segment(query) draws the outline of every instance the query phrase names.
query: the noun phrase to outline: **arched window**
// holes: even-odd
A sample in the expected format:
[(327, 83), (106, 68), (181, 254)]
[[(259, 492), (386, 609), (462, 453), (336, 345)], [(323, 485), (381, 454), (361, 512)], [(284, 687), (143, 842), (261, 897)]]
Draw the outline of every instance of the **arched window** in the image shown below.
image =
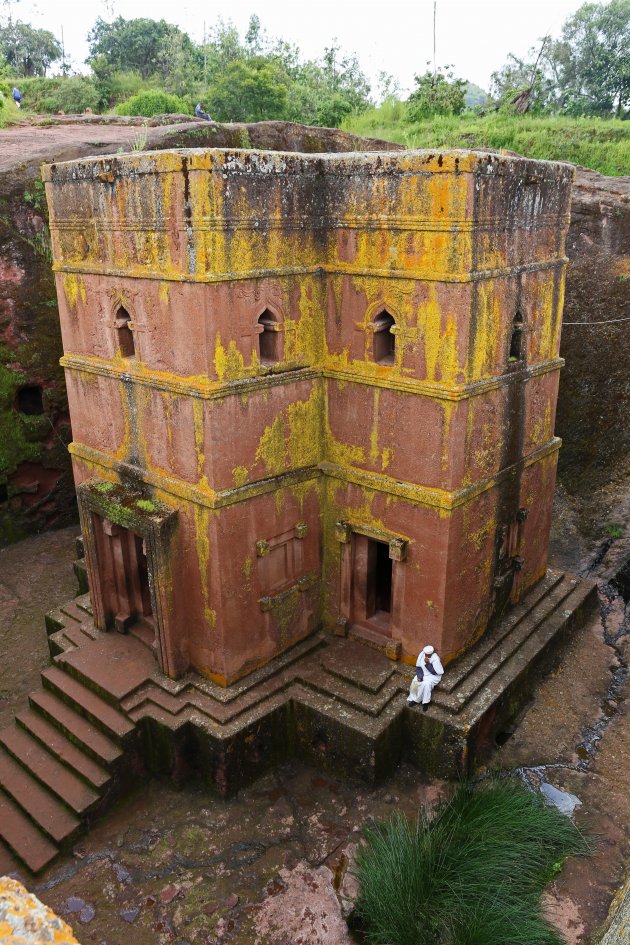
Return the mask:
[(261, 363), (271, 363), (281, 361), (281, 346), (279, 328), (276, 316), (269, 309), (265, 309), (258, 319), (259, 331), (259, 354)]
[(521, 312), (517, 311), (513, 321), (511, 338), (510, 342), (509, 359), (510, 362), (520, 361), (523, 357), (523, 320)]
[(130, 314), (124, 307), (120, 307), (117, 312), (115, 320), (115, 324), (117, 333), (118, 347), (123, 358), (135, 358), (135, 345), (133, 331), (130, 326), (131, 318)]
[(376, 317), (373, 322), (373, 360), (377, 363), (387, 365), (393, 365), (395, 361), (395, 335), (393, 331), (395, 325), (395, 321), (392, 315), (384, 309)]

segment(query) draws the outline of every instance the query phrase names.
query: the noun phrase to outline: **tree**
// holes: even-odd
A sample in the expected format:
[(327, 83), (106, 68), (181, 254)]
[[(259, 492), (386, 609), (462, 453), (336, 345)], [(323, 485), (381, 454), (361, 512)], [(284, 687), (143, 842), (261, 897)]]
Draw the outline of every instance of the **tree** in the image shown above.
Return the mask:
[(60, 59), (62, 55), (61, 45), (50, 31), (35, 28), (20, 21), (14, 21), (10, 20), (0, 28), (0, 53), (11, 67), (12, 66), (18, 76), (45, 76), (48, 68), (52, 63)]
[(231, 62), (217, 78), (209, 90), (208, 102), (212, 116), (217, 120), (254, 122), (263, 120), (283, 118), (286, 105), (288, 89), (287, 77), (274, 64), (263, 57), (254, 57), (246, 61), (238, 59)]
[(372, 104), (370, 100), (370, 85), (354, 55), (340, 56), (340, 47), (334, 44), (325, 50), (323, 57), (319, 60), (310, 60), (292, 69), (293, 80), (290, 86), (287, 117), (291, 120), (327, 127), (338, 127), (348, 114), (364, 111)]
[(177, 27), (162, 20), (158, 21), (144, 18), (129, 20), (119, 17), (111, 23), (107, 23), (99, 17), (89, 34), (90, 52), (87, 62), (91, 64), (94, 60), (105, 61), (113, 71), (136, 71), (145, 79), (157, 75), (167, 79), (170, 72), (169, 52), (177, 43), (180, 53), (193, 55), (193, 45), (189, 37)]
[(531, 47), (526, 58), (522, 59), (510, 53), (504, 66), (491, 75), (491, 93), (501, 106), (514, 107), (526, 98), (526, 107), (519, 109), (536, 113), (554, 111), (558, 106), (559, 92), (557, 70), (557, 65), (552, 55), (553, 46), (547, 36), (540, 41), (539, 47)]
[(434, 72), (427, 70), (425, 73), (414, 77), (417, 88), (409, 95), (407, 116), (409, 121), (416, 122), (437, 115), (456, 115), (461, 114), (465, 107), (465, 96), (467, 85), (465, 80), (454, 78), (452, 71), (443, 72), (438, 70)]
[(564, 23), (561, 40), (554, 44), (552, 55), (557, 67), (559, 88), (563, 106), (572, 113), (609, 114), (613, 112), (619, 117), (630, 107), (630, 0), (612, 0), (608, 4), (586, 3)]
[(538, 50), (532, 49), (524, 60), (510, 54), (505, 65), (492, 75), (492, 93), (503, 103), (515, 104), (524, 93), (528, 95), (527, 107), (535, 111), (564, 111), (572, 114), (623, 115), (630, 107), (630, 0), (612, 0), (608, 3), (586, 3), (564, 23), (560, 40), (545, 39)]

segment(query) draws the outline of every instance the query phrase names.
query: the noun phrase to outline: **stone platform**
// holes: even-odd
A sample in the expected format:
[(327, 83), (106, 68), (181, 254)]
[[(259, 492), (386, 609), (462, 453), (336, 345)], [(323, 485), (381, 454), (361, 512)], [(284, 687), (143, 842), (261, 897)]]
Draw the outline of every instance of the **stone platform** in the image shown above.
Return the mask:
[(168, 774), (178, 780), (197, 774), (224, 797), (291, 754), (333, 771), (372, 782), (383, 777), (405, 756), (424, 774), (453, 777), (468, 773), (491, 752), (497, 739), (528, 702), (535, 676), (550, 669), (560, 644), (597, 601), (595, 582), (549, 570), (543, 581), (465, 656), (450, 664), (427, 712), (406, 704), (412, 669), (357, 641), (317, 633), (236, 684), (225, 689), (192, 673), (175, 682), (160, 674), (151, 647), (139, 637), (96, 631), (87, 594), (46, 617), (54, 665), (42, 673), (42, 689), (30, 695), (30, 707), (0, 734), (0, 838), (33, 872), (42, 869), (132, 778), (145, 773)]

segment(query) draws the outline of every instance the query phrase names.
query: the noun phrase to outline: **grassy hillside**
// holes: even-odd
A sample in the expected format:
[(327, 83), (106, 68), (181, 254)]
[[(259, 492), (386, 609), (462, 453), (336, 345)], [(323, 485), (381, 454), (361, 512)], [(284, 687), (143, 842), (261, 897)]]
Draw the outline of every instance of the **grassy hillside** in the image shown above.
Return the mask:
[(376, 137), (418, 148), (447, 148), (451, 147), (507, 149), (532, 158), (568, 161), (588, 167), (610, 176), (630, 174), (630, 121), (608, 120), (589, 118), (510, 116), (497, 113), (483, 117), (473, 115), (438, 117), (412, 125), (405, 122), (405, 105), (393, 102), (346, 120), (342, 128), (358, 135)]

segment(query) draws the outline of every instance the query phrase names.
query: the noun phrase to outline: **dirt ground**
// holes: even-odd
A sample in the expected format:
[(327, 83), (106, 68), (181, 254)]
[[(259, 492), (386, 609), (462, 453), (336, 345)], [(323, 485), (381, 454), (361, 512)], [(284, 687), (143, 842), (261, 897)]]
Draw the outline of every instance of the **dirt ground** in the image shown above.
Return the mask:
[[(169, 783), (152, 781), (137, 788), (46, 872), (35, 880), (22, 876), (29, 888), (71, 924), (82, 945), (325, 945), (347, 945), (354, 941), (343, 918), (353, 880), (344, 871), (364, 824), (399, 810), (412, 813), (421, 805), (433, 803), (449, 786), (427, 781), (414, 769), (403, 765), (378, 789), (334, 778), (297, 763), (289, 763), (261, 779), (228, 803), (217, 799), (200, 783), (177, 789)], [(595, 859), (568, 861), (547, 894), (547, 912), (573, 945), (587, 945), (606, 917), (610, 899), (621, 879), (630, 836), (630, 796), (627, 792), (630, 739), (627, 694), (628, 617), (622, 600), (602, 589), (603, 614), (575, 634), (559, 667), (541, 682), (515, 732), (495, 754), (490, 767), (518, 773), (535, 788), (543, 780), (580, 797), (576, 821), (600, 838)], [(0, 683), (2, 717), (6, 722), (36, 684), (38, 669), (48, 663), (42, 613), (72, 595), (73, 528), (28, 540), (0, 552), (0, 614), (3, 655)], [(628, 540), (616, 539), (599, 568), (630, 547)], [(592, 557), (598, 544), (589, 538), (581, 550), (582, 565)]]
[(76, 583), (71, 564), (76, 556), (74, 540), (79, 531), (78, 525), (64, 529), (35, 536), (0, 550), (0, 652), (3, 656), (0, 671), (0, 727), (7, 725), (24, 706), (29, 692), (39, 686), (40, 671), (48, 664), (49, 654), (42, 616), (57, 605), (72, 598), (76, 592)]
[[(128, 152), (139, 140), (148, 136), (152, 144), (172, 132), (172, 126), (147, 130), (134, 126), (76, 123), (78, 124), (16, 125), (0, 130), (0, 173), (11, 171), (24, 163), (26, 156), (29, 164), (53, 160), (69, 160), (77, 154), (94, 153), (114, 153), (121, 149)], [(190, 127), (184, 123), (183, 128)]]

